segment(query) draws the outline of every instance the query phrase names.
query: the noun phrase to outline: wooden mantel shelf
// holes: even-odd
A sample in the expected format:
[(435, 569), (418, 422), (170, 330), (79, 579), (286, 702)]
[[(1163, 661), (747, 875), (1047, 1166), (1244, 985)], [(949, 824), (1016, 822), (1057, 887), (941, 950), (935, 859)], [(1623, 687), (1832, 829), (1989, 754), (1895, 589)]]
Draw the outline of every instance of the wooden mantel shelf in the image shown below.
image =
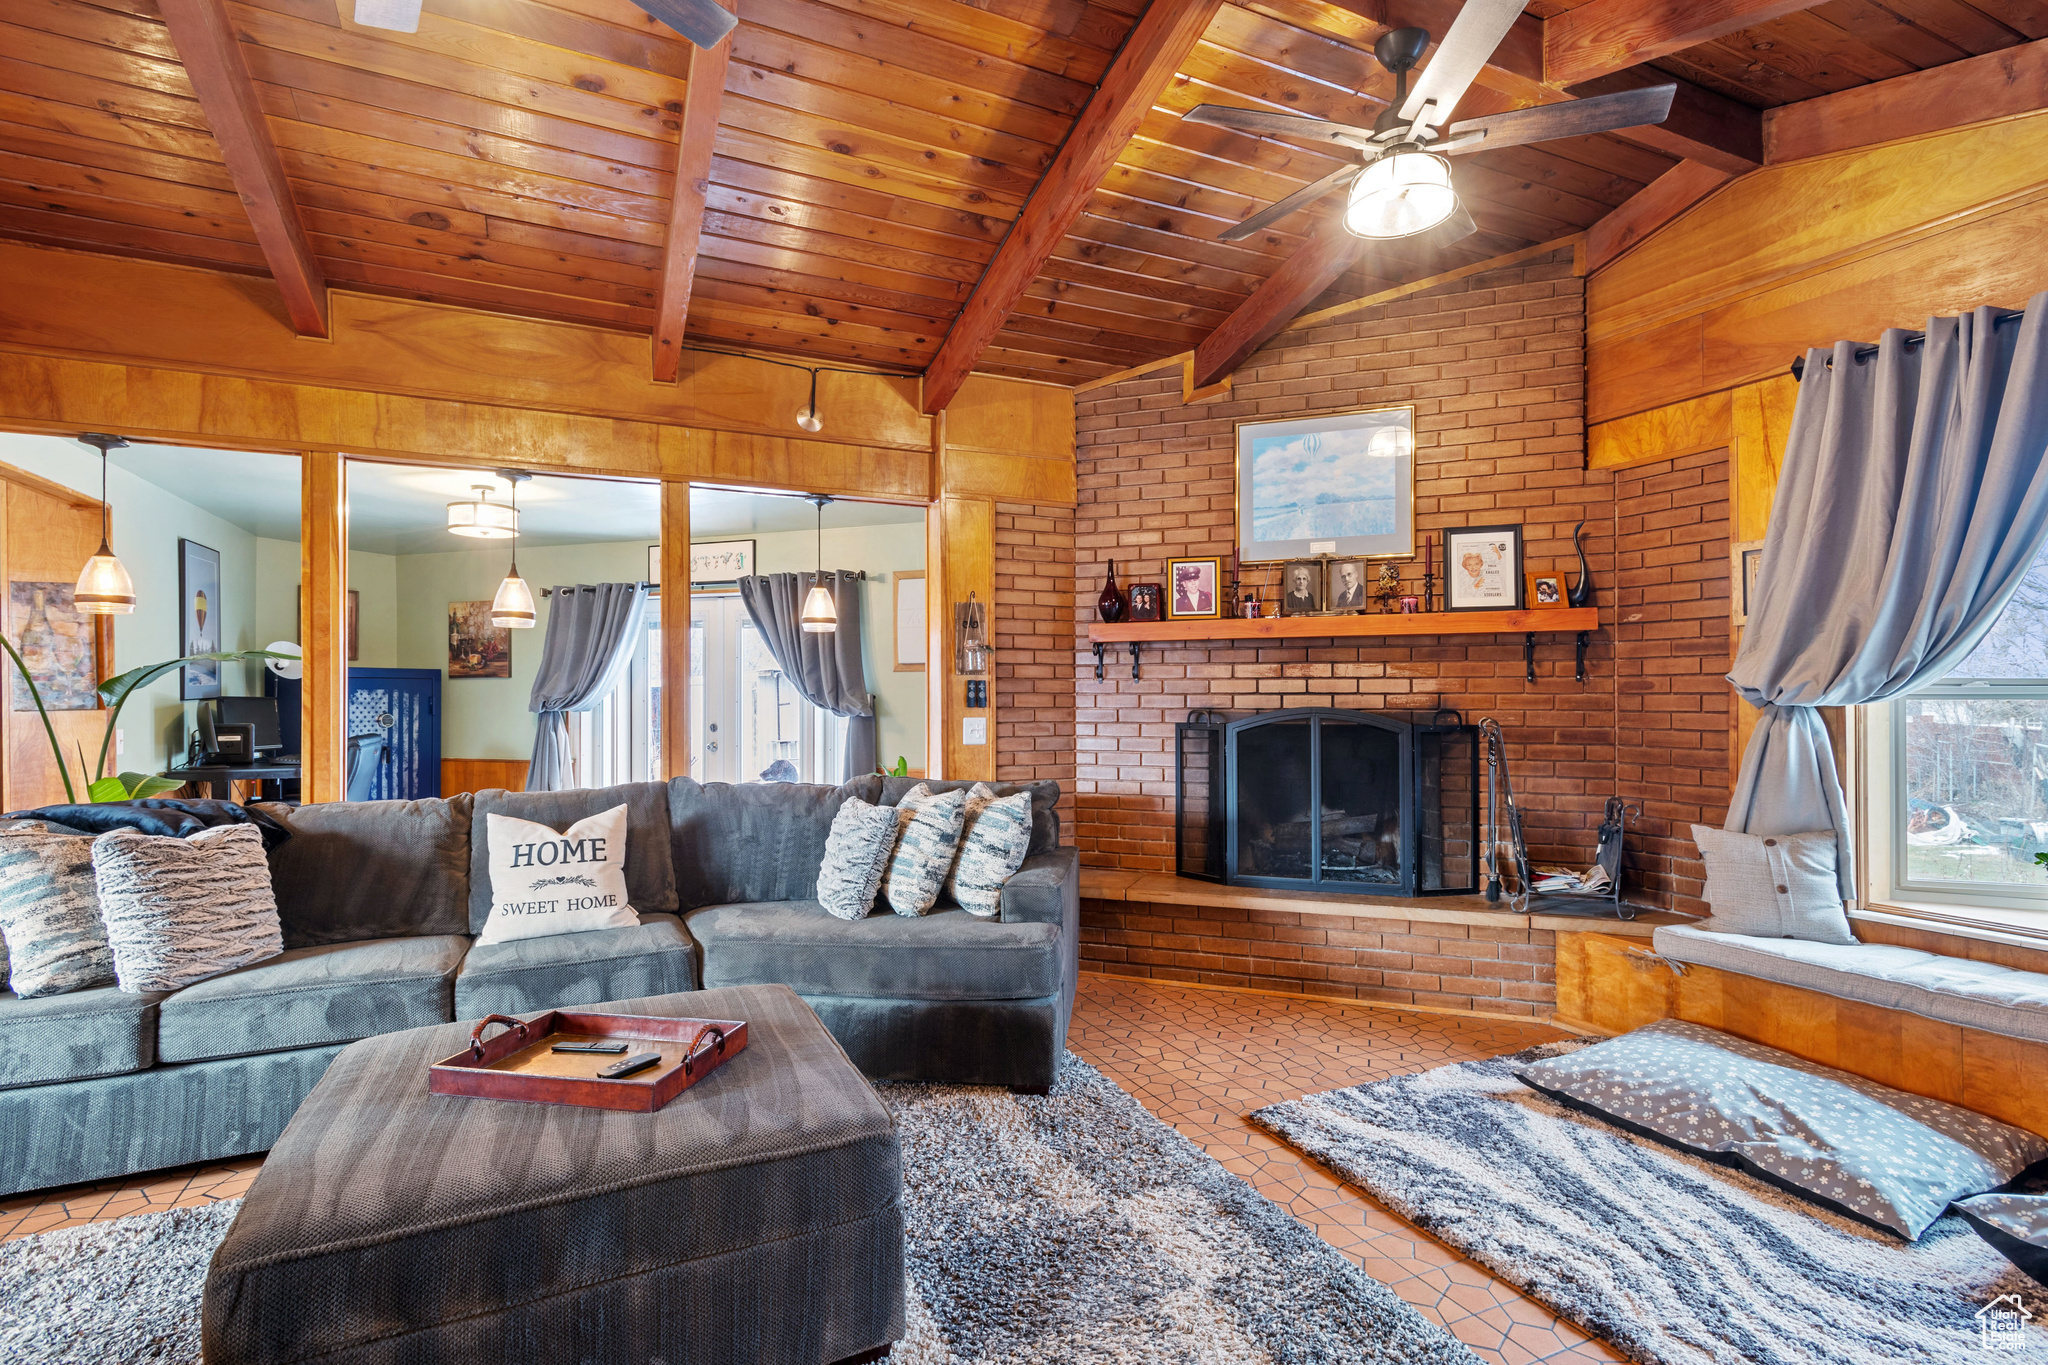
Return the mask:
[(1134, 623), (1091, 623), (1089, 633), (1091, 644), (1348, 637), (1435, 636), (1482, 634), (1516, 634), (1593, 631), (1600, 627), (1597, 607), (1572, 608), (1404, 614), (1373, 613), (1349, 616), (1307, 616), (1243, 619), (1184, 620)]

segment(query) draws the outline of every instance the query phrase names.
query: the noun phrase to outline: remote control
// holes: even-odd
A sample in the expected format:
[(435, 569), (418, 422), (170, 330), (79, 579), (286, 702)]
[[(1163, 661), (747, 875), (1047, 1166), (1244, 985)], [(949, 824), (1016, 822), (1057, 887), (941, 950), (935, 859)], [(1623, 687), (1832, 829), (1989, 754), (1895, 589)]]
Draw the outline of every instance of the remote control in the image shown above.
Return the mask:
[(552, 1045), (551, 1052), (559, 1053), (624, 1054), (627, 1050), (628, 1045), (622, 1042), (569, 1042)]
[(658, 1064), (661, 1059), (659, 1052), (647, 1052), (632, 1056), (603, 1068), (597, 1074), (599, 1078), (614, 1079), (622, 1078)]

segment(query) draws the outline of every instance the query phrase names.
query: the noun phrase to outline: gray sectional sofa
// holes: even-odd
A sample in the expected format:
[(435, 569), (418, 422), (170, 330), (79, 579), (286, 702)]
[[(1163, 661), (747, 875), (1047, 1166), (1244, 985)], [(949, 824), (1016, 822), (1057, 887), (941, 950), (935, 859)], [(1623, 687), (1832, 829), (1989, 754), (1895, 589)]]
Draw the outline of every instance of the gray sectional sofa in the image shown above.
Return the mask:
[[(881, 913), (853, 923), (828, 916), (811, 897), (832, 817), (849, 796), (894, 805), (916, 782), (871, 775), (836, 788), (793, 784), (700, 784), (688, 779), (555, 794), (489, 791), (442, 800), (264, 808), (293, 833), (270, 857), (287, 950), (279, 957), (166, 994), (129, 995), (111, 987), (27, 1000), (0, 991), (0, 1195), (265, 1151), (342, 1046), (359, 1039), (415, 1026), (728, 985), (786, 983), (807, 1001), (867, 1076), (991, 1084), (1041, 1092), (1056, 1078), (1078, 974), (1078, 855), (1060, 844), (1056, 783), (1034, 784), (1032, 849), (990, 921), (945, 907), (917, 920)], [(486, 814), (510, 815), (559, 827), (625, 802), (629, 809), (627, 885), (641, 922), (633, 927), (479, 946), (472, 943), (489, 910)]]

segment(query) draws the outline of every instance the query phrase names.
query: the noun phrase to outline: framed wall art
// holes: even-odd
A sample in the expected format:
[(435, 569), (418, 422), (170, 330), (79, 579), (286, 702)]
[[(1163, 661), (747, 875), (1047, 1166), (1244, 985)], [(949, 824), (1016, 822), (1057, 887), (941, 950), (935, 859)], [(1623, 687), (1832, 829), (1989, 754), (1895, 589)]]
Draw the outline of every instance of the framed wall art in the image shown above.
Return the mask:
[(1414, 554), (1414, 408), (1403, 406), (1338, 412), (1281, 421), (1239, 422), (1236, 427), (1237, 537), (1241, 562), (1269, 563), (1321, 555), (1337, 557), (1400, 557)]
[[(220, 608), (222, 604), (220, 552), (197, 542), (181, 538), (178, 543), (180, 620), (180, 656), (220, 651), (223, 636)], [(213, 699), (221, 695), (220, 664), (216, 662), (184, 664), (180, 669), (180, 695), (183, 700)]]
[(510, 679), (511, 628), (491, 625), (491, 601), (448, 602), (449, 647), (447, 676), (451, 679), (476, 678)]
[(927, 652), (926, 576), (924, 571), (896, 571), (892, 581), (893, 606), (894, 671), (925, 671)]
[(1279, 599), (1281, 616), (1309, 615), (1322, 612), (1325, 598), (1324, 563), (1316, 558), (1288, 561), (1282, 566)]
[(1326, 575), (1326, 610), (1360, 612), (1367, 610), (1371, 604), (1370, 577), (1365, 559), (1355, 558), (1333, 560), (1329, 563)]
[(1223, 612), (1220, 557), (1171, 558), (1166, 561), (1165, 618), (1171, 620), (1219, 618)]
[(1444, 531), (1445, 611), (1515, 610), (1524, 607), (1523, 527), (1513, 525), (1454, 529)]
[[(47, 710), (97, 710), (98, 654), (95, 619), (76, 609), (73, 582), (13, 581), (9, 584), (8, 631)], [(35, 697), (20, 674), (10, 663), (6, 669), (12, 681), (11, 711), (36, 711)]]

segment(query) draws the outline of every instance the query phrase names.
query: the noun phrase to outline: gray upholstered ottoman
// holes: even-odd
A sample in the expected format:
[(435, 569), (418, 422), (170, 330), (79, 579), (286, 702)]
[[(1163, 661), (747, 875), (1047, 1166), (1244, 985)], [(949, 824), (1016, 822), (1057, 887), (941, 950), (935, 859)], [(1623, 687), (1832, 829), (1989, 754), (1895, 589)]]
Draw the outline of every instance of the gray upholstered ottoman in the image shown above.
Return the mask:
[(748, 1048), (655, 1115), (429, 1095), (426, 1066), (465, 1047), (471, 1024), (436, 1025), (366, 1040), (344, 1049), (294, 1117), (264, 1165), (209, 1270), (204, 1299), (204, 1357), (209, 1365), (527, 1363), (538, 1365), (818, 1365), (871, 1355), (904, 1332), (900, 1149), (886, 1108), (805, 1004), (787, 987), (771, 984), (651, 997), (602, 1005), (608, 1011), (747, 1020)]

